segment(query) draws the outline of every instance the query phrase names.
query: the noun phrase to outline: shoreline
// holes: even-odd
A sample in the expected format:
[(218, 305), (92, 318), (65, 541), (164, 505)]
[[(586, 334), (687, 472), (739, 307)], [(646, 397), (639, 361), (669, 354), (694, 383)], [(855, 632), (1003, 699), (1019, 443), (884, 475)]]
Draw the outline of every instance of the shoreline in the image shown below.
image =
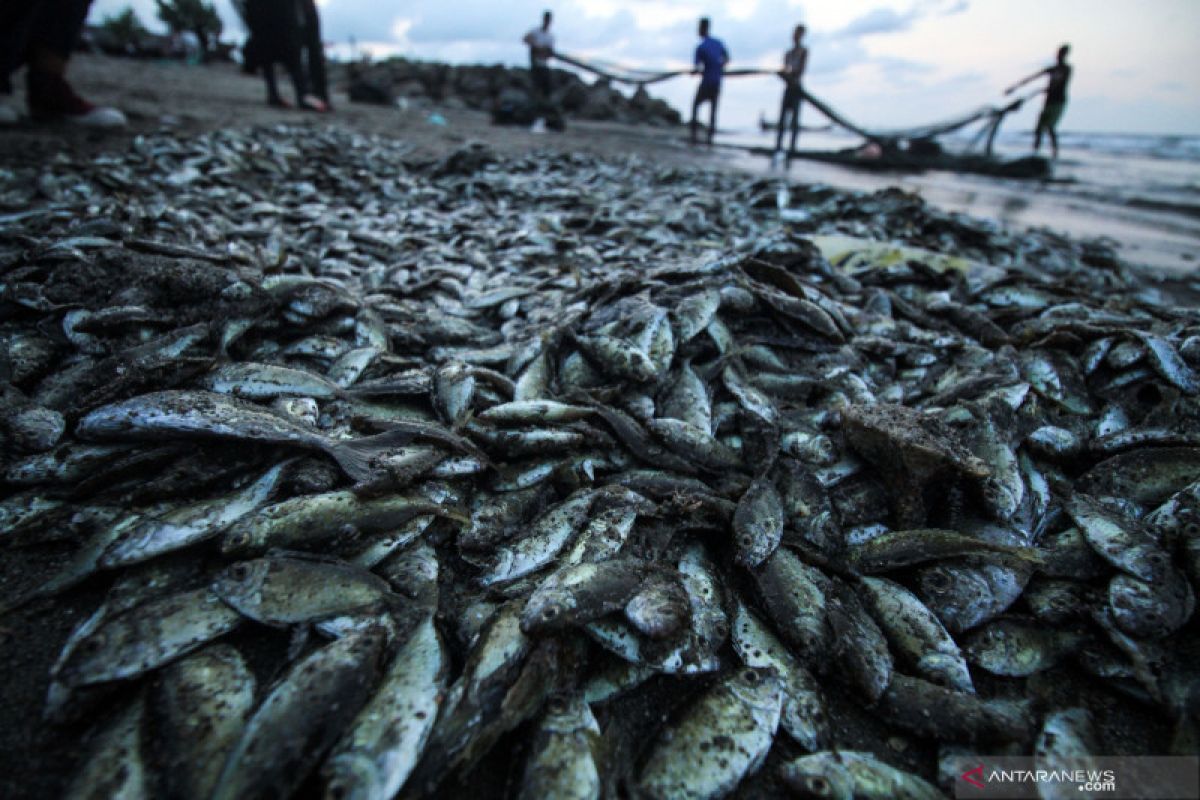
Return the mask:
[[(711, 148), (688, 146), (686, 126), (674, 129), (569, 119), (564, 133), (537, 135), (523, 128), (494, 126), (484, 113), (452, 105), (410, 101), (407, 109), (352, 104), (337, 90), (335, 113), (326, 117), (266, 107), (260, 78), (243, 75), (235, 63), (190, 67), (174, 62), (146, 62), (81, 54), (73, 63), (72, 76), (80, 91), (97, 102), (110, 103), (127, 112), (131, 126), (122, 132), (99, 132), (23, 124), (0, 132), (0, 165), (19, 164), (61, 153), (93, 155), (123, 151), (137, 136), (169, 129), (183, 136), (206, 131), (278, 124), (336, 125), (359, 131), (395, 137), (411, 147), (415, 158), (440, 159), (469, 140), (484, 141), (500, 155), (526, 154), (537, 151), (576, 152), (605, 156), (638, 155), (658, 164), (695, 167), (868, 193), (892, 186), (918, 195), (941, 211), (969, 213), (1015, 231), (1046, 229), (1076, 238), (1104, 237), (1132, 264), (1166, 270), (1177, 276), (1197, 270), (1196, 252), (1200, 239), (1200, 211), (1149, 198), (1116, 202), (1077, 193), (1054, 191), (1055, 182), (1014, 181), (934, 171), (915, 174), (880, 173), (798, 159), (787, 171), (772, 170), (770, 158), (751, 155), (749, 146), (719, 142)], [(20, 91), (13, 100), (23, 108)], [(429, 121), (434, 114), (445, 122)]]

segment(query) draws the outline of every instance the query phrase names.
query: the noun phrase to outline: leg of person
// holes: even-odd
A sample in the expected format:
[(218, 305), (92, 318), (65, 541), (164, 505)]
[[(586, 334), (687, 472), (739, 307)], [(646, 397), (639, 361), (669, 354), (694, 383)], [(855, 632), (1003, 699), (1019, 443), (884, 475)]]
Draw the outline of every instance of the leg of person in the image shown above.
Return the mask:
[(306, 99), (309, 95), (308, 85), (301, 59), (301, 50), (297, 41), (293, 39), (295, 46), (287, 49), (283, 64), (292, 82), (297, 106), (301, 108), (306, 107)]
[(788, 104), (789, 94), (786, 88), (781, 101), (781, 105), (777, 119), (777, 138), (774, 151), (779, 152), (781, 149), (784, 135), (786, 116), (789, 109)]
[(44, 0), (38, 4), (29, 41), (31, 62), (36, 61), (47, 63), (49, 59), (57, 59), (65, 63), (77, 46), (92, 0)]
[(690, 142), (694, 145), (697, 141), (698, 115), (699, 108), (703, 100), (702, 91), (698, 89), (693, 101), (691, 119), (689, 124), (690, 132)]
[(313, 0), (307, 0), (303, 3), (304, 17), (304, 39), (307, 56), (308, 75), (312, 92), (329, 107), (331, 106), (327, 79), (325, 58), (321, 34), (319, 13)]
[(798, 96), (792, 105), (791, 114), (791, 134), (789, 151), (789, 155), (795, 154), (796, 150), (797, 141), (800, 131), (800, 123), (801, 101)]
[(28, 40), (37, 5), (37, 0), (6, 0), (0, 7), (0, 94), (8, 94), (12, 91), (11, 76), (23, 63), (27, 55)]
[(1036, 125), (1034, 135), (1034, 144), (1033, 151), (1035, 154), (1039, 152), (1040, 148), (1044, 126), (1044, 113), (1039, 118)]
[(0, 125), (15, 124), (19, 119), (19, 114), (15, 107), (6, 102), (4, 96), (12, 94), (11, 76), (24, 62), (27, 51), (27, 44), (36, 6), (36, 0), (6, 0), (0, 7)]
[(710, 109), (709, 128), (707, 141), (709, 145), (713, 145), (716, 127), (717, 114), (719, 94), (714, 92), (710, 101), (711, 105)]
[(29, 32), (27, 58), (29, 68), (27, 74), (27, 100), (33, 117), (44, 120), (63, 119), (97, 127), (121, 127), (128, 121), (118, 109), (96, 106), (80, 97), (67, 81), (65, 75), (69, 59), (77, 44), (91, 4), (91, 0), (44, 0), (38, 4)]
[(1052, 157), (1056, 159), (1058, 155), (1057, 128), (1065, 108), (1065, 103), (1055, 103), (1051, 105), (1049, 103), (1043, 111), (1043, 126), (1049, 137), (1051, 145)]
[(532, 74), (536, 101), (539, 108), (539, 113), (544, 113), (549, 104), (551, 93), (551, 84), (549, 68), (544, 65), (538, 65), (534, 70)]
[(562, 114), (558, 106), (555, 95), (553, 70), (548, 66), (542, 66), (542, 93), (544, 98), (542, 106), (542, 111), (546, 118), (547, 127), (560, 131), (565, 128)]
[(270, 106), (284, 108), (290, 108), (291, 106), (279, 93), (275, 70), (275, 64), (271, 60), (261, 64), (261, 68), (266, 86), (267, 92), (267, 101)]

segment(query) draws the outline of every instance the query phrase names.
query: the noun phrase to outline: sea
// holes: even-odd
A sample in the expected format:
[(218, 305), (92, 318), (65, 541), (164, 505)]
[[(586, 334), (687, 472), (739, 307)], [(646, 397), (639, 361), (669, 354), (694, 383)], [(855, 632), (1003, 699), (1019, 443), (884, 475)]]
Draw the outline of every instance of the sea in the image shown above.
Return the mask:
[[(718, 132), (717, 144), (727, 148), (740, 167), (793, 181), (826, 184), (839, 188), (868, 191), (896, 185), (941, 208), (990, 218), (1012, 228), (1046, 228), (1075, 237), (1107, 239), (1131, 262), (1178, 271), (1196, 271), (1200, 261), (1200, 136), (1063, 132), (1059, 135), (1059, 154), (1047, 179), (1021, 180), (931, 170), (916, 174), (884, 173), (798, 159), (785, 168), (760, 155), (751, 154), (748, 149), (774, 147), (775, 132), (745, 129)], [(804, 130), (799, 137), (798, 149), (831, 150), (856, 147), (863, 142), (855, 136), (831, 130)], [(1032, 131), (1002, 130), (995, 144), (995, 155), (1004, 158), (1018, 158), (1032, 153)], [(949, 152), (966, 151), (972, 138), (970, 132), (938, 139)], [(1042, 155), (1049, 155), (1048, 142), (1043, 140)]]

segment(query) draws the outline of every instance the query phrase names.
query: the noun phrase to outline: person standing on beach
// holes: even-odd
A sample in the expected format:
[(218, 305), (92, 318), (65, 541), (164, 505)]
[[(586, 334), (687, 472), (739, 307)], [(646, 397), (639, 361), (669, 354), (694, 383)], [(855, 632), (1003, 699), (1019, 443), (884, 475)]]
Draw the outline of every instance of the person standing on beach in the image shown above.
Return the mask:
[[(291, 107), (279, 93), (274, 68), (275, 63), (282, 63), (291, 78), (298, 107), (325, 113), (329, 107), (322, 98), (310, 93), (308, 79), (304, 66), (302, 37), (305, 33), (304, 4), (293, 0), (247, 0), (245, 7), (245, 21), (251, 35), (244, 48), (244, 55), (247, 61), (262, 70), (267, 92), (268, 105), (284, 108)], [(323, 78), (323, 52), (319, 76)]]
[[(127, 121), (123, 113), (114, 108), (96, 106), (78, 95), (65, 78), (69, 60), (78, 43), (92, 0), (4, 0), (0, 5), (0, 95), (11, 94), (11, 76), (22, 66), (26, 66), (27, 103), (30, 114), (35, 121), (66, 121), (76, 124), (100, 128), (123, 127)], [(10, 105), (0, 100), (0, 125), (18, 122), (18, 114)]]
[(529, 47), (530, 63), (530, 73), (535, 103), (538, 108), (539, 117), (534, 123), (534, 130), (539, 132), (544, 131), (544, 122), (542, 118), (551, 106), (552, 90), (552, 75), (549, 65), (549, 60), (554, 54), (554, 37), (550, 30), (553, 14), (548, 10), (543, 13), (542, 25), (529, 31), (522, 40)]
[(717, 108), (724, 68), (730, 59), (727, 49), (720, 40), (709, 36), (710, 22), (708, 18), (701, 18), (699, 22), (698, 34), (702, 40), (695, 50), (693, 74), (703, 75), (693, 102), (690, 126), (690, 142), (695, 145), (697, 139), (698, 113), (700, 105), (706, 102), (710, 103), (710, 117), (707, 141), (711, 146), (715, 133)]
[(1067, 86), (1072, 74), (1072, 68), (1067, 63), (1066, 58), (1069, 52), (1069, 45), (1065, 44), (1059, 48), (1055, 64), (1037, 72), (1005, 90), (1006, 96), (1024, 85), (1043, 76), (1048, 76), (1049, 80), (1045, 88), (1045, 101), (1035, 129), (1034, 152), (1039, 152), (1043, 133), (1048, 134), (1054, 159), (1058, 158), (1057, 127), (1064, 111), (1067, 99)]
[(793, 46), (784, 56), (783, 68), (779, 73), (786, 83), (778, 119), (778, 131), (775, 152), (781, 151), (786, 121), (790, 117), (791, 138), (788, 152), (789, 156), (795, 152), (797, 139), (800, 129), (800, 108), (803, 95), (801, 87), (801, 81), (807, 63), (808, 49), (801, 44), (807, 28), (803, 25), (797, 25), (793, 34)]

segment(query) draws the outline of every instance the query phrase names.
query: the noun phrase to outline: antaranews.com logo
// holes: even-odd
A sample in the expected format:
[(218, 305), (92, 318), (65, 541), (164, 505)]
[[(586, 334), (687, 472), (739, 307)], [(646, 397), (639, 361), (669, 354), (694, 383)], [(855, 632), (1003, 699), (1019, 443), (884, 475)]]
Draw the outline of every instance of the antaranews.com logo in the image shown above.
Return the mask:
[(955, 782), (955, 796), (964, 800), (968, 798), (1006, 800), (1047, 800), (1062, 798), (1129, 798), (1133, 800), (1200, 800), (1200, 757), (1144, 757), (1096, 756), (1058, 759), (1054, 765), (1042, 763), (1031, 757), (985, 756), (976, 758), (973, 765), (968, 761)]

